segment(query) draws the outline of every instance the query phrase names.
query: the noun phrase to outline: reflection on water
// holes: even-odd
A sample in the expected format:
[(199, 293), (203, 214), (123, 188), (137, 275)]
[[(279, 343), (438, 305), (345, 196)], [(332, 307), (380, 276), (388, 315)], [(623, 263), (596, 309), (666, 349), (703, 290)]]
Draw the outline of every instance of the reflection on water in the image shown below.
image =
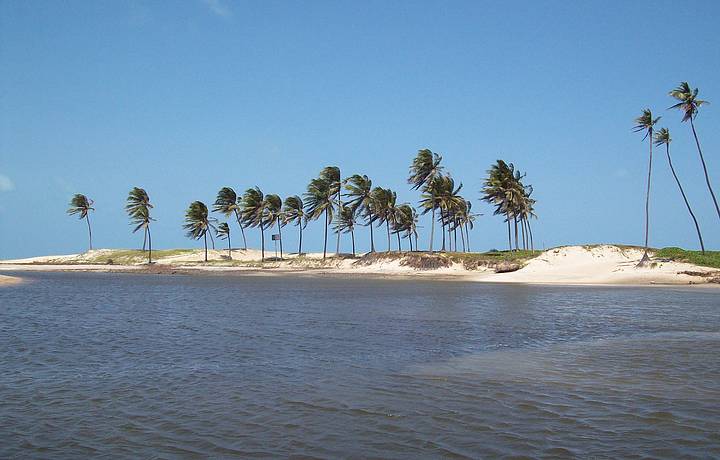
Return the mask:
[(469, 457), (507, 456), (612, 458), (638, 456), (666, 458), (720, 456), (720, 295), (713, 290), (507, 286), (431, 282), (260, 277), (179, 277), (89, 274), (32, 274), (32, 282), (0, 290), (0, 457), (74, 457), (84, 456), (139, 457), (361, 456), (415, 458), (422, 456)]

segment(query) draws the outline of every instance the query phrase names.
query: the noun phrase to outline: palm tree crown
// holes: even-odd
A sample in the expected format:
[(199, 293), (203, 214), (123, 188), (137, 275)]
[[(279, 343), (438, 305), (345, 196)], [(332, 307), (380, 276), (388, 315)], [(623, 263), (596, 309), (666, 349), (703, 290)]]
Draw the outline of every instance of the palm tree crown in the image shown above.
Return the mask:
[(710, 102), (696, 98), (699, 92), (698, 88), (692, 89), (688, 83), (689, 82), (681, 82), (677, 88), (669, 92), (670, 96), (679, 101), (668, 109), (679, 109), (683, 111), (683, 122), (690, 120), (697, 116), (699, 107)]
[(650, 109), (644, 109), (641, 115), (635, 119), (636, 124), (633, 128), (633, 132), (640, 132), (645, 131), (645, 136), (643, 140), (652, 134), (654, 125), (662, 118), (660, 117), (653, 118), (652, 113)]

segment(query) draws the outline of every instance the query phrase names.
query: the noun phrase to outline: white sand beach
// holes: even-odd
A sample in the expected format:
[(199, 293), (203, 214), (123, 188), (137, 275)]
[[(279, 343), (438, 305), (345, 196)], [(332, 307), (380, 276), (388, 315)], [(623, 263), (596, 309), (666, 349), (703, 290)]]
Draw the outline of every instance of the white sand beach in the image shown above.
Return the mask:
[[(204, 250), (187, 250), (159, 251), (153, 265), (144, 264), (136, 250), (128, 263), (124, 254), (131, 251), (100, 249), (81, 254), (38, 257), (0, 261), (0, 271), (77, 271), (187, 273), (199, 272), (232, 273), (301, 273), (307, 275), (362, 275), (387, 277), (406, 276), (498, 283), (526, 283), (572, 285), (720, 285), (720, 270), (666, 259), (654, 258), (648, 266), (640, 268), (636, 266), (642, 256), (642, 250), (611, 245), (593, 246), (568, 246), (548, 250), (506, 272), (498, 273), (497, 263), (480, 264), (471, 268), (459, 262), (448, 262), (446, 266), (431, 268), (419, 268), (411, 263), (412, 254), (392, 254), (386, 257), (382, 252), (371, 258), (331, 257), (323, 262), (321, 253), (309, 253), (299, 257), (295, 254), (284, 254), (284, 260), (268, 260), (261, 264), (259, 250), (232, 250), (232, 260), (227, 259), (227, 250), (209, 250), (208, 255), (209, 263), (204, 263)], [(274, 258), (274, 252), (266, 251), (266, 258)], [(116, 256), (118, 260), (107, 259)]]

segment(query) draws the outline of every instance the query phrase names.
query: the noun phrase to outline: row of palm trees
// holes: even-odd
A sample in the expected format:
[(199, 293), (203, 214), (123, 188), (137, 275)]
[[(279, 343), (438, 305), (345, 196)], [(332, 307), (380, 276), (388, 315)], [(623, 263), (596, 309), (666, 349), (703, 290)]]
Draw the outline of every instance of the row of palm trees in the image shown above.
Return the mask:
[[(339, 254), (341, 234), (347, 234), (351, 237), (353, 257), (356, 253), (355, 232), (358, 226), (368, 226), (370, 235), (370, 252), (376, 252), (374, 229), (384, 227), (387, 239), (387, 251), (391, 250), (393, 234), (397, 239), (397, 250), (402, 251), (402, 241), (407, 240), (410, 251), (418, 251), (418, 223), (420, 215), (432, 214), (429, 250), (433, 251), (436, 221), (440, 224), (442, 235), (442, 250), (459, 251), (458, 232), (463, 253), (470, 250), (470, 231), (478, 215), (472, 212), (472, 203), (459, 194), (463, 186), (443, 170), (442, 156), (427, 149), (419, 150), (411, 165), (408, 181), (412, 188), (421, 192), (419, 210), (408, 203), (398, 203), (396, 191), (374, 185), (369, 176), (356, 174), (343, 179), (337, 166), (327, 166), (309, 183), (303, 196), (293, 195), (282, 200), (277, 194), (266, 194), (258, 187), (250, 188), (240, 195), (228, 186), (220, 189), (211, 210), (201, 201), (193, 201), (185, 212), (184, 230), (189, 238), (203, 239), (207, 261), (208, 237), (214, 249), (214, 235), (228, 242), (228, 257), (231, 257), (231, 226), (211, 216), (211, 211), (235, 220), (243, 238), (243, 249), (247, 249), (246, 228), (258, 228), (261, 236), (261, 259), (265, 260), (265, 230), (277, 229), (281, 259), (284, 253), (282, 229), (290, 224), (298, 227), (298, 254), (303, 254), (303, 231), (310, 221), (324, 219), (323, 259), (328, 257), (328, 237), (331, 227), (336, 235), (336, 254)], [(518, 222), (521, 226), (522, 248), (533, 247), (529, 219), (536, 216), (532, 210), (531, 187), (522, 185), (521, 181), (524, 176), (514, 170), (514, 165), (499, 161), (489, 172), (483, 199), (494, 204), (506, 218), (509, 228), (511, 221), (515, 223), (516, 249), (518, 249)], [(136, 232), (142, 228), (144, 234), (143, 251), (148, 250), (148, 262), (152, 262), (152, 242), (150, 230), (152, 205), (146, 190), (136, 187), (129, 192), (125, 209)], [(86, 219), (91, 238), (89, 216), (93, 202), (84, 195), (78, 194), (72, 198), (69, 214), (79, 213), (81, 219)]]
[[(700, 227), (683, 188), (674, 168), (670, 152), (670, 144), (672, 139), (668, 128), (662, 128), (656, 131), (655, 126), (662, 117), (655, 117), (650, 109), (644, 109), (640, 116), (636, 118), (633, 130), (644, 134), (643, 141), (647, 139), (649, 147), (649, 163), (647, 181), (645, 207), (645, 231), (644, 254), (639, 264), (641, 266), (649, 262), (648, 248), (649, 240), (649, 211), (653, 158), (653, 146), (665, 146), (665, 151), (669, 166), (695, 227), (702, 252), (706, 252)], [(678, 87), (669, 92), (670, 96), (678, 101), (668, 109), (679, 109), (683, 114), (682, 122), (689, 121), (704, 173), (706, 184), (717, 213), (720, 219), (720, 209), (711, 184), (703, 154), (694, 124), (694, 120), (698, 115), (700, 107), (708, 102), (697, 98), (699, 89), (691, 87), (687, 82), (681, 82)]]

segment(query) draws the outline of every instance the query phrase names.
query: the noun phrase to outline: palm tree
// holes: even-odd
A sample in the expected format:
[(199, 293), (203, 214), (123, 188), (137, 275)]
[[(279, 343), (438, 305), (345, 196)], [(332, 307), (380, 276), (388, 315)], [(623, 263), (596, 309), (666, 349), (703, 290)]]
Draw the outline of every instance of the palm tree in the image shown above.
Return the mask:
[(285, 223), (285, 219), (282, 210), (282, 200), (277, 194), (269, 194), (265, 197), (267, 204), (267, 218), (268, 228), (275, 224), (277, 225), (280, 249), (280, 259), (283, 260), (283, 249), (281, 228)]
[(89, 212), (95, 210), (92, 206), (95, 202), (82, 194), (75, 194), (71, 200), (67, 212), (70, 215), (79, 214), (79, 220), (86, 219), (89, 235), (89, 249), (92, 250), (92, 234), (89, 216)]
[[(417, 155), (410, 167), (410, 175), (407, 182), (411, 184), (413, 189), (417, 190), (423, 187), (427, 190), (436, 177), (440, 175), (443, 168), (440, 164), (442, 160), (442, 156), (427, 149), (423, 149), (418, 151)], [(433, 206), (432, 210), (430, 242), (428, 251), (433, 252), (434, 227), (435, 221), (435, 209)], [(433, 196), (430, 202), (436, 203)]]
[(411, 253), (413, 250), (413, 236), (417, 237), (417, 224), (418, 216), (416, 211), (410, 204), (403, 204), (397, 207), (395, 231), (399, 236), (402, 232), (404, 238), (408, 238)]
[(653, 118), (652, 113), (650, 109), (644, 109), (641, 115), (635, 120), (636, 125), (633, 129), (634, 132), (644, 132), (643, 142), (647, 138), (649, 138), (649, 146), (650, 150), (649, 159), (649, 163), (646, 198), (645, 215), (645, 247), (643, 256), (637, 266), (645, 266), (649, 261), (648, 249), (649, 227), (649, 205), (652, 165), (652, 145), (654, 125), (658, 122), (661, 117)]
[(697, 116), (699, 107), (710, 102), (708, 102), (697, 98), (698, 92), (698, 88), (692, 89), (687, 82), (681, 82), (677, 89), (672, 90), (669, 94), (679, 102), (669, 109), (677, 108), (683, 111), (683, 122), (690, 121), (692, 131), (701, 161), (705, 176), (707, 186), (710, 192), (712, 198), (719, 218), (720, 218), (720, 208), (711, 185), (706, 165), (694, 124), (694, 120)]
[(703, 240), (698, 222), (692, 210), (683, 188), (674, 169), (669, 150), (669, 145), (672, 140), (668, 128), (662, 128), (657, 132), (655, 133), (654, 144), (657, 146), (665, 145), (667, 158), (672, 174), (676, 181), (683, 199), (694, 223), (699, 240), (702, 252), (704, 253), (705, 251)]
[(370, 252), (375, 252), (372, 221), (374, 221), (372, 211), (372, 181), (365, 175), (361, 176), (356, 174), (347, 179), (345, 186), (347, 193), (346, 195), (351, 198), (348, 205), (356, 209), (359, 214), (367, 220), (370, 231)]
[(183, 228), (187, 231), (185, 236), (197, 240), (203, 237), (204, 241), (205, 255), (205, 262), (208, 262), (208, 253), (207, 240), (208, 230), (214, 230), (215, 228), (212, 223), (213, 219), (208, 219), (208, 209), (206, 205), (199, 201), (193, 201), (186, 211), (185, 222)]
[[(341, 195), (341, 173), (339, 168), (335, 166), (327, 166), (320, 173), (320, 178), (328, 183), (330, 188), (331, 201), (333, 201), (337, 211), (339, 213), (342, 206)], [(339, 254), (340, 250), (340, 234), (338, 231), (336, 242), (336, 254)]]
[(391, 248), (390, 231), (390, 224), (394, 225), (396, 205), (396, 193), (389, 189), (384, 189), (380, 187), (375, 187), (372, 191), (372, 199), (371, 203), (373, 218), (378, 223), (378, 227), (385, 223), (387, 232), (388, 247), (387, 252), (390, 252)]
[(241, 203), (242, 203), (241, 221), (244, 226), (254, 228), (259, 227), (261, 231), (261, 261), (264, 261), (264, 231), (267, 225), (268, 205), (266, 198), (262, 191), (257, 187), (247, 189), (243, 195)]
[(147, 240), (149, 250), (148, 255), (148, 263), (152, 263), (152, 243), (150, 229), (150, 222), (155, 219), (150, 218), (150, 211), (153, 207), (146, 191), (142, 188), (134, 187), (129, 193), (126, 206), (126, 211), (133, 225), (136, 225), (133, 231), (133, 234), (143, 227), (144, 231), (143, 252), (145, 249)]
[(356, 209), (348, 205), (343, 205), (338, 213), (334, 227), (336, 233), (351, 233), (352, 249), (352, 254), (354, 258), (356, 254), (354, 232), (356, 221)]
[(304, 204), (302, 198), (296, 195), (295, 196), (291, 196), (285, 199), (283, 210), (286, 224), (292, 222), (299, 227), (299, 237), (298, 256), (302, 255), (302, 230), (307, 226), (308, 220), (304, 210)]
[(488, 175), (484, 182), (482, 192), (482, 200), (495, 206), (494, 215), (503, 215), (507, 224), (509, 250), (513, 250), (511, 230), (511, 221), (515, 226), (515, 249), (519, 250), (518, 223), (518, 218), (522, 219), (522, 209), (528, 202), (531, 187), (525, 186), (522, 182), (524, 175), (517, 171), (512, 163), (507, 163), (502, 160), (498, 160), (488, 171)]
[(305, 198), (306, 212), (308, 219), (317, 220), (324, 212), (325, 218), (324, 247), (323, 248), (323, 259), (326, 259), (327, 249), (327, 235), (329, 225), (333, 218), (333, 204), (334, 194), (332, 185), (329, 181), (322, 178), (316, 178), (311, 181), (307, 188), (307, 192), (304, 194)]
[(227, 239), (228, 243), (228, 259), (232, 259), (231, 247), (230, 230), (229, 225), (225, 222), (218, 224), (217, 233), (217, 237), (220, 239)]
[(243, 226), (241, 220), (241, 199), (231, 187), (223, 187), (218, 193), (212, 209), (215, 212), (219, 212), (223, 214), (227, 217), (233, 213), (240, 228), (243, 240), (244, 250), (247, 250), (247, 244)]

